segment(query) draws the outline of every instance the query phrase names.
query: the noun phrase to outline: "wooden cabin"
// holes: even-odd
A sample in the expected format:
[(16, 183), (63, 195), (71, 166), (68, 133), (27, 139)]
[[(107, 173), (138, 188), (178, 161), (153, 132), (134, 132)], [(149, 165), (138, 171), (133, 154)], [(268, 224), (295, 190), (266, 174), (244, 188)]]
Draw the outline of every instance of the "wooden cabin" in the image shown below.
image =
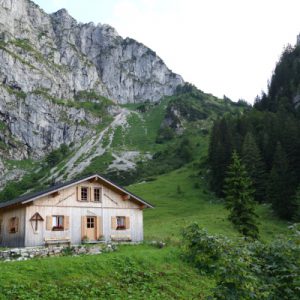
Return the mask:
[(139, 242), (143, 241), (143, 208), (154, 208), (151, 204), (101, 176), (97, 174), (62, 184), (58, 184), (38, 193), (28, 195), (0, 204), (0, 247), (26, 247), (41, 246), (53, 244), (79, 244), (83, 242), (114, 241), (122, 241)]

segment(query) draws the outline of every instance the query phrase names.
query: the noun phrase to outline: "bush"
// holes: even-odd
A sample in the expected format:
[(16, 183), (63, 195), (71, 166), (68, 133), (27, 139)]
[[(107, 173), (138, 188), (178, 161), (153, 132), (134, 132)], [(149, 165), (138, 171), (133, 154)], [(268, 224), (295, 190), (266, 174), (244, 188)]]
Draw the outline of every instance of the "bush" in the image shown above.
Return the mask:
[(214, 299), (299, 299), (300, 295), (300, 237), (299, 224), (292, 227), (294, 234), (287, 238), (280, 237), (269, 245), (258, 241), (250, 243), (243, 239), (234, 242), (222, 236), (211, 236), (203, 228), (202, 230), (196, 222), (183, 230), (183, 257), (196, 267), (202, 273), (209, 275), (213, 275), (216, 281), (216, 286), (212, 291)]

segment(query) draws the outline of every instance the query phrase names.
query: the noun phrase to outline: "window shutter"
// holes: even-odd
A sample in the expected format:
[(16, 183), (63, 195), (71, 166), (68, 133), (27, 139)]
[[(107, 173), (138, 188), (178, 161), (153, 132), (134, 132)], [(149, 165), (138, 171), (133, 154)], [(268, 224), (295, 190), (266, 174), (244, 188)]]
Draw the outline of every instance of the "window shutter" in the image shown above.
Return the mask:
[(69, 230), (69, 216), (64, 216), (64, 230)]
[(126, 229), (130, 229), (130, 217), (126, 217), (125, 219), (125, 223)]
[(76, 189), (77, 201), (80, 201), (81, 199), (81, 190), (79, 186), (76, 186)]
[(97, 217), (96, 222), (96, 237), (99, 238), (103, 235), (102, 224), (102, 217)]
[(46, 230), (51, 231), (52, 229), (52, 216), (46, 216)]
[(15, 219), (15, 232), (17, 233), (19, 230), (19, 219), (17, 216)]
[(90, 192), (90, 201), (94, 201), (94, 188), (92, 187), (91, 186), (89, 190)]
[(9, 220), (8, 233), (11, 233), (12, 231), (12, 229), (14, 226), (13, 218), (12, 218)]
[(102, 197), (103, 193), (103, 188), (101, 187), (99, 188), (100, 194), (100, 200), (101, 204), (103, 201)]
[(87, 236), (86, 230), (87, 224), (87, 218), (86, 216), (82, 216), (81, 219), (81, 231), (82, 239)]
[(111, 217), (111, 229), (115, 230), (117, 227), (117, 218), (115, 217)]
[(91, 188), (89, 187), (87, 187), (87, 201), (91, 201), (91, 193), (90, 192)]

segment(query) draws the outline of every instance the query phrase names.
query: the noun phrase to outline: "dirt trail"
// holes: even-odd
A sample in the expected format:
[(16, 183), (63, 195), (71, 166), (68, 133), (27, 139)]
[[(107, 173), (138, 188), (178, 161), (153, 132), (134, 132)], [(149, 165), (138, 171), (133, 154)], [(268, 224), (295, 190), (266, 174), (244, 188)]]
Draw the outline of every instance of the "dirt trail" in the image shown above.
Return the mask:
[[(106, 150), (110, 147), (113, 139), (115, 129), (120, 126), (124, 127), (127, 126), (127, 119), (128, 115), (133, 112), (123, 108), (118, 115), (116, 115), (113, 121), (106, 128), (96, 135), (92, 137), (76, 151), (74, 155), (67, 161), (64, 167), (64, 171), (62, 175), (58, 175), (60, 171), (55, 169), (51, 172), (52, 177), (57, 181), (69, 180), (74, 177), (74, 175), (81, 173), (91, 162), (93, 158), (103, 155)], [(103, 146), (103, 137), (110, 131), (107, 145)], [(65, 174), (68, 176), (65, 179)]]

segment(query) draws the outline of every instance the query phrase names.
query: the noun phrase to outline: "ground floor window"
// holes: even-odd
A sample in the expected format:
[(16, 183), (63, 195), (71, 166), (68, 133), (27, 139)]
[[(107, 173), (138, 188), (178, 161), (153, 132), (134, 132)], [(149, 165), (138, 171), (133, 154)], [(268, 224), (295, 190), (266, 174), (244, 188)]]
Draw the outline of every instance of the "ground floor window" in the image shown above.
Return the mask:
[(123, 230), (126, 229), (126, 218), (123, 216), (117, 216), (117, 228), (115, 229), (119, 230)]
[(9, 224), (9, 233), (17, 233), (18, 231), (18, 225), (19, 221), (17, 217), (12, 217), (11, 219), (10, 217)]
[(56, 231), (63, 230), (64, 230), (64, 216), (52, 216), (52, 230)]
[(95, 217), (87, 217), (87, 228), (95, 228)]

